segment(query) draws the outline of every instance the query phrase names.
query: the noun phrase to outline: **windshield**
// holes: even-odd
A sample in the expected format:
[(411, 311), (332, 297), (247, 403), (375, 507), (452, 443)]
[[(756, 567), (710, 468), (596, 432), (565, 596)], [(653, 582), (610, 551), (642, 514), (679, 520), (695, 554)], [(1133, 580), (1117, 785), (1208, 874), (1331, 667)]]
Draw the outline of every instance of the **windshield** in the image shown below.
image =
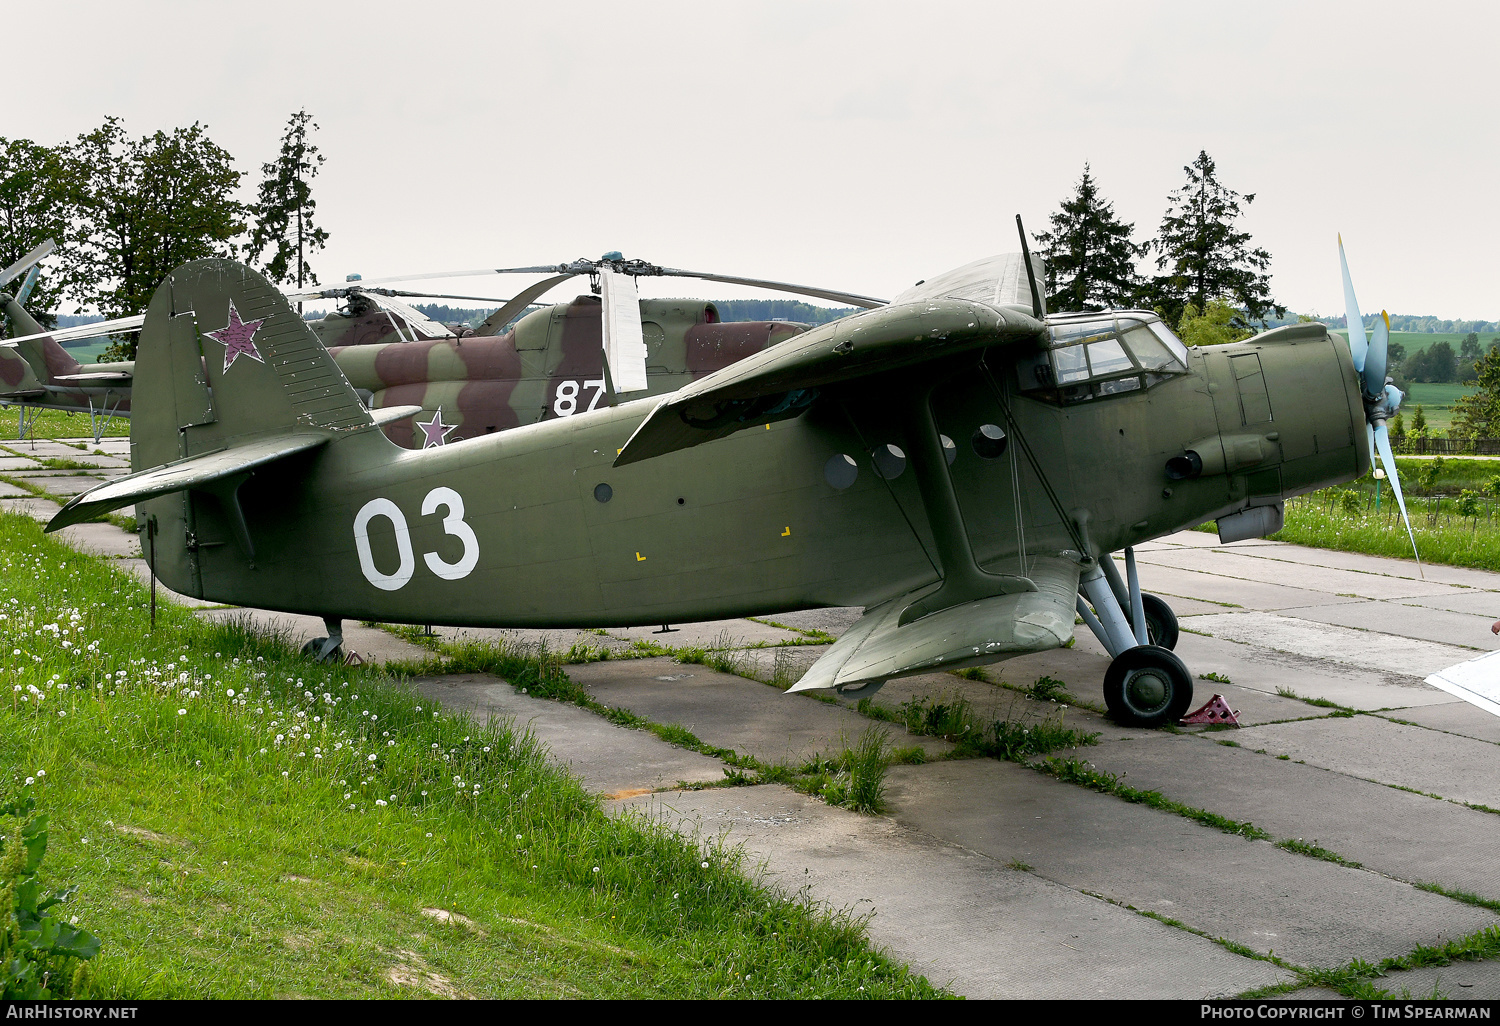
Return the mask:
[(1049, 319), (1050, 352), (1028, 359), (1019, 369), (1023, 390), (1045, 393), (1047, 397), (1067, 404), (1152, 387), (1171, 376), (1187, 373), (1187, 349), (1161, 320), (1153, 313), (1131, 311), (1068, 315)]

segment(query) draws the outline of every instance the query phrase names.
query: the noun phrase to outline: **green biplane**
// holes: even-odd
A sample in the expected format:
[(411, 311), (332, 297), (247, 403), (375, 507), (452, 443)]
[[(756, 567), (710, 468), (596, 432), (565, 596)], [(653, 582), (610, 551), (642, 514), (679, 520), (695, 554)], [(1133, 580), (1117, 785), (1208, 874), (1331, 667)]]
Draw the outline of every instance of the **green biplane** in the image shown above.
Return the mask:
[[(1384, 383), (1384, 343), (1351, 345), (1318, 323), (1285, 327), (1233, 345), (1187, 350), (1154, 314), (1138, 311), (1046, 315), (1032, 259), (1022, 254), (984, 259), (914, 286), (889, 303), (792, 337), (659, 397), (630, 399), (645, 375), (639, 316), (628, 265), (603, 261), (605, 341), (613, 404), (425, 451), (398, 447), (379, 428), (410, 409), (369, 410), (311, 329), (262, 275), (226, 259), (186, 263), (162, 282), (145, 316), (135, 373), (131, 474), (76, 497), (53, 518), (51, 531), (134, 503), (144, 553), (168, 587), (202, 599), (324, 616), (330, 632), (314, 646), (320, 657), (338, 653), (341, 619), (525, 627), (659, 624), (826, 606), (865, 606), (865, 614), (793, 687), (867, 696), (892, 677), (977, 665), (1068, 644), (1079, 614), (1112, 653), (1104, 694), (1117, 719), (1145, 725), (1175, 721), (1191, 703), (1191, 674), (1172, 652), (1177, 624), (1167, 604), (1140, 592), (1131, 546), (1215, 518), (1225, 542), (1276, 531), (1286, 497), (1351, 479), (1370, 468), (1373, 438), (1395, 480), (1383, 423), (1401, 397)], [(1110, 553), (1126, 551), (1125, 580)]]

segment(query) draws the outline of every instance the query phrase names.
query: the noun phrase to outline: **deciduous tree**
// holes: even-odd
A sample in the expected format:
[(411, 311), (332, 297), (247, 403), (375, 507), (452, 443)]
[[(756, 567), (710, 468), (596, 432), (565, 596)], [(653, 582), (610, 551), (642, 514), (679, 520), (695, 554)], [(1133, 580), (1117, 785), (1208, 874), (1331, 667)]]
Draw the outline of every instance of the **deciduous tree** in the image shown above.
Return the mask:
[[(64, 156), (56, 149), (40, 145), (30, 139), (0, 139), (0, 267), (9, 266), (50, 237), (61, 246), (68, 242), (68, 201)], [(56, 308), (62, 300), (62, 276), (54, 270), (42, 267), (26, 305), (29, 311), (45, 328), (54, 326)], [(8, 286), (12, 294), (21, 282), (17, 281)]]
[(1492, 348), (1477, 361), (1474, 367), (1477, 387), (1457, 400), (1455, 407), (1454, 426), (1464, 435), (1489, 438), (1500, 437), (1500, 347)]
[[(234, 239), (245, 231), (244, 206), (231, 197), (242, 175), (232, 167), (232, 156), (212, 141), (201, 123), (134, 139), (128, 138), (120, 118), (110, 117), (100, 128), (79, 137), (69, 149), (71, 198), (75, 223), (69, 293), (78, 303), (96, 306), (107, 318), (141, 312), (166, 274), (180, 264), (193, 259), (235, 255)], [(122, 355), (134, 358), (133, 341)]]
[(1146, 252), (1146, 246), (1131, 242), (1134, 225), (1119, 221), (1111, 204), (1101, 197), (1087, 162), (1075, 191), (1050, 218), (1051, 231), (1036, 235), (1045, 255), (1049, 310), (1076, 311), (1129, 306), (1140, 288), (1136, 262)]

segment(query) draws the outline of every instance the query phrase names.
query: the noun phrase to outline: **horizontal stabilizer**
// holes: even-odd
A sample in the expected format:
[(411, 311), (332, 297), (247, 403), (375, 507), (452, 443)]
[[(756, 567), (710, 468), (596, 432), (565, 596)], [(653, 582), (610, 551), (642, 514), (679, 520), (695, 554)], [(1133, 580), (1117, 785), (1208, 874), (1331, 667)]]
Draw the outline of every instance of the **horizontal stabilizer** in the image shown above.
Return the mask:
[(1027, 571), (1038, 590), (997, 596), (942, 609), (901, 626), (900, 615), (920, 594), (908, 594), (871, 609), (814, 664), (790, 691), (836, 688), (856, 690), (870, 684), (919, 673), (963, 668), (1066, 645), (1073, 635), (1079, 566), (1064, 557), (1047, 557), (1028, 564)]
[(124, 372), (96, 372), (55, 376), (53, 380), (59, 382), (83, 386), (129, 385), (134, 375)]
[(200, 455), (109, 481), (73, 498), (50, 521), (45, 530), (51, 532), (72, 524), (81, 523), (116, 509), (180, 490), (206, 487), (217, 481), (325, 444), (331, 437), (323, 432), (292, 432), (254, 440), (232, 447)]
[(962, 300), (935, 299), (888, 306), (842, 319), (789, 339), (688, 385), (664, 398), (633, 434), (614, 463), (618, 467), (723, 437), (743, 429), (795, 414), (816, 398), (816, 389), (840, 382), (895, 370), (974, 349), (1014, 342), (1044, 343), (1046, 326), (1023, 311)]
[(392, 423), (423, 412), (424, 407), (416, 405), (403, 405), (369, 410), (374, 423), (377, 427)]

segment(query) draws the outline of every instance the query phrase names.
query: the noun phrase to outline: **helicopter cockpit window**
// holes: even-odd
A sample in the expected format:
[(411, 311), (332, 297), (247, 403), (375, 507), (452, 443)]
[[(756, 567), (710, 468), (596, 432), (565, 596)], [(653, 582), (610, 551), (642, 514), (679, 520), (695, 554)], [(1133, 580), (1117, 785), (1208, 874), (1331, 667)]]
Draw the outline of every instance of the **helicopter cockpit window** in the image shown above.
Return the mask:
[(1055, 320), (1050, 326), (1051, 350), (1022, 361), (1018, 367), (1023, 389), (1064, 405), (1149, 388), (1187, 371), (1187, 350), (1154, 314), (1132, 313), (1127, 315), (1095, 314)]

